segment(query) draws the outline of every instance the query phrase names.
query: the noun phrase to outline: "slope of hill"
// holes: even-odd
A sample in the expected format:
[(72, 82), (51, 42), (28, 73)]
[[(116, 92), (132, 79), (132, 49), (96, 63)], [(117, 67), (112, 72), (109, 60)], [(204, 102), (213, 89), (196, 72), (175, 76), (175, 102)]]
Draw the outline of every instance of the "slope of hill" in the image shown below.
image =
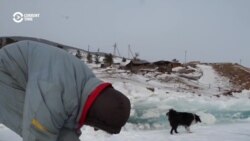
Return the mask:
[(250, 69), (237, 64), (227, 63), (219, 63), (221, 64), (216, 63), (218, 64), (213, 64), (214, 69), (222, 76), (229, 78), (231, 83), (234, 84), (235, 89), (238, 90), (246, 89), (250, 89)]

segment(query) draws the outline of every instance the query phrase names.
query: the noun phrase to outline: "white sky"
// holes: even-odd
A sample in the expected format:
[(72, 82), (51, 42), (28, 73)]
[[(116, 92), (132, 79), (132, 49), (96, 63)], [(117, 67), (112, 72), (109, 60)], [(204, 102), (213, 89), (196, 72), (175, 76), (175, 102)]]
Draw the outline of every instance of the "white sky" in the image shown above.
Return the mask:
[[(157, 60), (172, 60), (174, 57), (183, 62), (185, 51), (187, 51), (187, 61), (199, 60), (205, 62), (234, 62), (241, 63), (246, 66), (250, 67), (250, 0), (73, 0), (69, 1), (63, 0), (45, 0), (41, 1), (27, 0), (19, 1), (21, 0), (0, 0), (0, 36), (6, 36), (17, 35), (38, 37), (71, 45), (85, 49), (90, 45), (90, 50), (95, 51), (100, 47), (100, 51), (113, 52), (113, 44), (117, 42), (119, 50), (124, 56), (128, 56), (127, 49), (129, 43), (134, 52), (139, 52), (141, 58), (152, 61)], [(24, 13), (39, 13), (40, 17), (31, 22), (24, 22), (17, 24), (12, 19), (12, 15), (18, 11)]]

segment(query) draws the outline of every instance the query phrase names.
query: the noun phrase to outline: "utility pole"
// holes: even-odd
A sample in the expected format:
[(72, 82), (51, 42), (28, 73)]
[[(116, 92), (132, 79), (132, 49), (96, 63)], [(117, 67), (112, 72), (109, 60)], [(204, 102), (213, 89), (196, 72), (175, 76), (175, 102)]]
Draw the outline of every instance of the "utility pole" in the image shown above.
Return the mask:
[(119, 51), (119, 49), (120, 48), (116, 47), (116, 51), (117, 51), (119, 57), (121, 57), (121, 55)]
[[(128, 53), (129, 51), (128, 56), (129, 56), (129, 52), (131, 55), (133, 59), (134, 57), (133, 53), (130, 47), (130, 43), (128, 46)], [(129, 57), (128, 57), (128, 58), (129, 58)]]
[(116, 54), (117, 43), (116, 45), (116, 43), (112, 46), (114, 47), (113, 56), (117, 55)]
[(130, 57), (129, 52), (130, 44), (128, 46), (128, 60)]

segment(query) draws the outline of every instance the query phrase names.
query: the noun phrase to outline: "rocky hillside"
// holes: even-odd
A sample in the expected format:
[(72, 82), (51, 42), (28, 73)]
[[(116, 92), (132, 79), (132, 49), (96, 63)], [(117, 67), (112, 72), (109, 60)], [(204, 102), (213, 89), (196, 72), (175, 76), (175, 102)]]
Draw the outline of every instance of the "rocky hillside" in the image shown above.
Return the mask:
[(243, 89), (250, 89), (250, 69), (242, 66), (238, 64), (226, 63), (218, 63), (216, 64), (212, 64), (213, 68), (222, 76), (227, 77), (234, 86), (236, 91), (239, 90), (239, 91)]

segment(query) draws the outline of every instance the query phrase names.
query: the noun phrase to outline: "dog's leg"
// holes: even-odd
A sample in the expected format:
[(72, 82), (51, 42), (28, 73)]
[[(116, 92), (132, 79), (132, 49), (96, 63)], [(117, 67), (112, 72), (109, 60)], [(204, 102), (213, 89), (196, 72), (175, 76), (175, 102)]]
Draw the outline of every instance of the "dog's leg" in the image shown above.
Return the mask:
[(178, 133), (177, 128), (178, 127), (177, 125), (174, 129), (175, 133)]
[(172, 126), (170, 133), (170, 134), (174, 134), (173, 133), (174, 128)]
[(190, 131), (190, 127), (189, 126), (185, 126), (185, 128), (188, 133), (193, 133)]

